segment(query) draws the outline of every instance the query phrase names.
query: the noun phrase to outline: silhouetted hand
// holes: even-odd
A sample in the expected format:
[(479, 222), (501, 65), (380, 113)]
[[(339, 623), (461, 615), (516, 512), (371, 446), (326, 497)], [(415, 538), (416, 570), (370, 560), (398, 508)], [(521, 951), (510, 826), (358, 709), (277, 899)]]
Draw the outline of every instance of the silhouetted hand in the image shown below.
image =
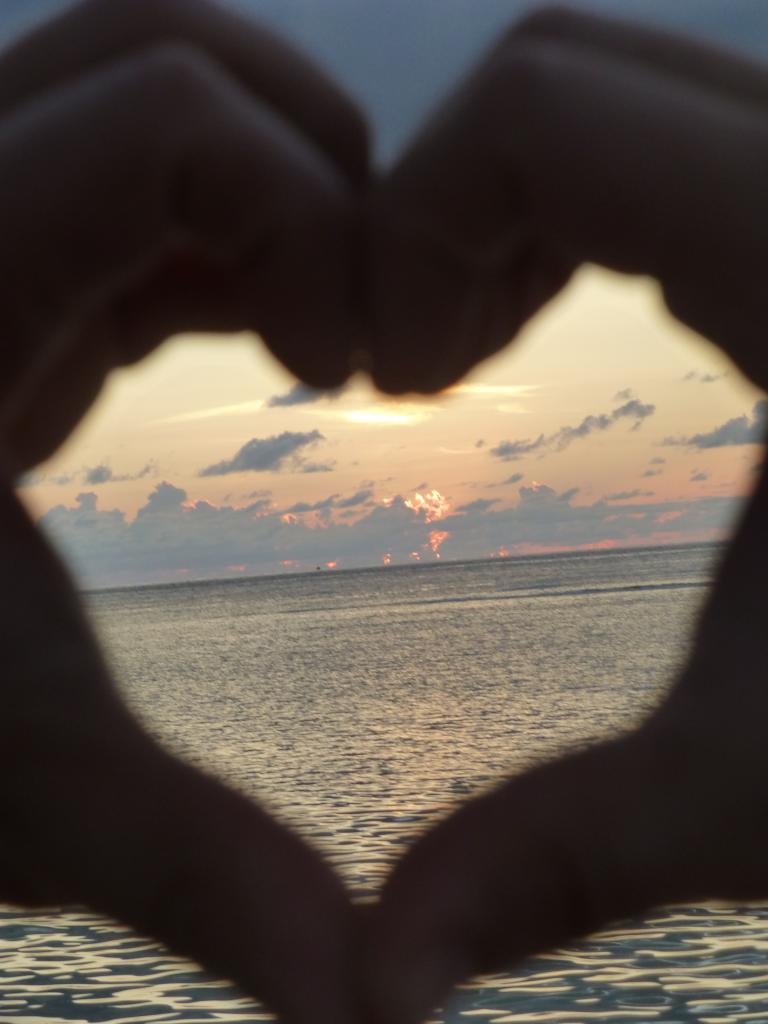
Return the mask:
[(284, 364), (309, 384), (332, 387), (346, 380), (353, 329), (349, 283), (358, 190), (366, 178), (366, 132), (357, 110), (318, 69), (275, 36), (209, 0), (88, 0), (27, 35), (0, 57), (0, 304), (3, 342), (0, 360), (0, 429), (8, 470), (14, 473), (50, 455), (84, 413), (111, 368), (140, 358), (169, 335), (182, 330), (260, 330)]
[(510, 32), (427, 125), (370, 201), (376, 264), (372, 369), (375, 383), (388, 392), (439, 390), (457, 380), (479, 361), (503, 347), (541, 306), (557, 293), (578, 265), (589, 260), (617, 270), (657, 277), (672, 313), (723, 348), (758, 385), (768, 387), (768, 359), (763, 339), (767, 311), (764, 269), (768, 264), (768, 70), (743, 58), (652, 30), (556, 8), (533, 14)]
[(350, 962), (352, 911), (340, 881), (315, 852), (244, 797), (166, 754), (133, 720), (117, 696), (67, 576), (6, 485), (0, 489), (0, 578), (13, 582), (12, 599), (1, 602), (3, 677), (0, 689), (0, 748), (4, 760), (0, 784), (0, 901), (31, 905), (86, 904), (165, 941), (174, 949), (231, 978), (268, 1003), (288, 1023), (352, 1024)]
[[(204, 0), (91, 0), (21, 42), (0, 61), (1, 293), (4, 324), (0, 428), (9, 473), (36, 461), (56, 447), (86, 408), (110, 367), (138, 358), (175, 330), (258, 328), (284, 362), (308, 383), (327, 387), (345, 379), (363, 295), (355, 291), (357, 190), (364, 176), (365, 136), (356, 112), (317, 71), (262, 31)], [(672, 312), (722, 346), (759, 385), (768, 383), (760, 336), (767, 320), (761, 274), (766, 264), (766, 73), (743, 61), (614, 22), (552, 13), (533, 17), (508, 36), (369, 200), (374, 380), (387, 391), (432, 390), (448, 385), (510, 338), (585, 259), (659, 278)], [(394, 874), (372, 919), (363, 983), (371, 1016), (395, 1024), (415, 1023), (456, 981), (658, 902), (708, 895), (761, 896), (768, 829), (762, 802), (761, 587), (768, 559), (763, 533), (768, 487), (764, 481), (704, 619), (693, 660), (666, 705), (633, 735), (538, 769), (467, 806), (420, 841)], [(242, 798), (163, 753), (130, 718), (115, 694), (64, 574), (7, 489), (0, 491), (0, 564), (16, 590), (3, 612), (7, 658), (0, 727), (8, 770), (0, 786), (0, 896), (24, 903), (85, 901), (166, 940), (265, 997), (288, 1021), (349, 1019), (350, 910), (335, 876), (299, 841)]]
[(66, 575), (2, 480), (48, 455), (77, 423), (111, 368), (139, 358), (176, 330), (259, 328), (287, 366), (311, 384), (338, 385), (347, 375), (351, 325), (348, 279), (355, 211), (353, 200), (366, 175), (366, 133), (354, 106), (303, 57), (262, 29), (207, 0), (88, 0), (24, 37), (0, 57), (0, 303), (3, 345), (0, 354), (0, 575), (6, 583), (1, 607), (3, 680), (0, 690), (0, 899), (26, 905), (88, 903), (232, 978), (280, 1012), (283, 1021), (349, 1021), (351, 908), (339, 880), (312, 850), (246, 799), (164, 753), (131, 718), (116, 694)]
[[(374, 212), (380, 220), (377, 383), (390, 391), (442, 388), (504, 343), (567, 280), (570, 270), (584, 260), (658, 278), (672, 312), (720, 345), (759, 386), (768, 386), (764, 336), (768, 321), (764, 275), (768, 260), (768, 192), (763, 188), (768, 155), (768, 73), (738, 58), (650, 31), (575, 13), (555, 11), (534, 15), (511, 33), (416, 142), (378, 195)], [(768, 896), (768, 759), (765, 741), (768, 695), (765, 683), (765, 582), (768, 577), (768, 477), (764, 474), (701, 619), (689, 663), (663, 706), (633, 733), (525, 773), (463, 807), (416, 843), (387, 881), (381, 903), (371, 914), (366, 972), (371, 1017), (389, 1024), (415, 1024), (429, 1013), (457, 982), (482, 971), (494, 970), (653, 905), (704, 898), (749, 899)]]
[(394, 871), (372, 916), (367, 968), (369, 1002), (374, 1020), (411, 1024), (423, 1019), (457, 982), (480, 972), (496, 970), (623, 917), (660, 904), (710, 898), (744, 901), (768, 896), (768, 758), (765, 740), (768, 694), (765, 682), (765, 582), (768, 577), (768, 477), (764, 476), (720, 573), (718, 584), (702, 617), (689, 664), (662, 707), (635, 733), (534, 769), (467, 804), (417, 842)]

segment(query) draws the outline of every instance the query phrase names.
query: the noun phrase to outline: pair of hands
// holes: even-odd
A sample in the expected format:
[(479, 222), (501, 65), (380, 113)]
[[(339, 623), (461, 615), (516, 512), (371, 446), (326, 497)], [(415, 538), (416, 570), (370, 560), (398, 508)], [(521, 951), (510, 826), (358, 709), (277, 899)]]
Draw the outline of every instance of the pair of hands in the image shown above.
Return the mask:
[[(5, 327), (0, 388), (0, 432), (8, 477), (53, 452), (85, 411), (111, 368), (137, 360), (175, 331), (258, 329), (277, 356), (304, 381), (323, 388), (341, 384), (353, 367), (367, 367), (378, 387), (393, 393), (446, 387), (510, 339), (585, 259), (658, 278), (672, 312), (723, 347), (758, 385), (768, 384), (761, 334), (768, 318), (763, 277), (768, 251), (768, 73), (733, 56), (624, 24), (556, 11), (536, 14), (511, 31), (426, 128), (386, 179), (369, 180), (364, 123), (352, 104), (306, 59), (261, 29), (204, 0), (89, 0), (18, 42), (0, 61), (1, 293)], [(290, 1021), (359, 1019), (416, 1024), (455, 982), (659, 902), (711, 895), (739, 898), (768, 893), (762, 723), (760, 582), (767, 564), (768, 483), (762, 481), (726, 563), (687, 668), (665, 705), (635, 733), (525, 774), (462, 809), (420, 840), (391, 875), (378, 904), (365, 914), (353, 910), (339, 881), (317, 855), (252, 804), (162, 752), (129, 717), (114, 690), (68, 579), (6, 486), (0, 495), (0, 564), (15, 593), (3, 613), (6, 674), (0, 698), (7, 771), (0, 792), (0, 897), (25, 904), (85, 902), (132, 924), (240, 982)]]

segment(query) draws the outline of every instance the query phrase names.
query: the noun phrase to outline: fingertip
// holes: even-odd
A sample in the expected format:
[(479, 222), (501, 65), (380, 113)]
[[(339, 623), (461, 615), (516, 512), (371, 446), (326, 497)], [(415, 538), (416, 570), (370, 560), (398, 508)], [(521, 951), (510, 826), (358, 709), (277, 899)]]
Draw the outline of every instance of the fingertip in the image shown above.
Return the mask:
[(421, 1024), (442, 1005), (455, 985), (471, 974), (471, 964), (464, 952), (441, 944), (439, 938), (428, 943), (414, 943), (411, 937), (398, 928), (387, 943), (379, 942), (372, 946), (370, 957), (363, 975), (366, 987), (366, 998), (363, 1004), (363, 1018), (366, 1024)]

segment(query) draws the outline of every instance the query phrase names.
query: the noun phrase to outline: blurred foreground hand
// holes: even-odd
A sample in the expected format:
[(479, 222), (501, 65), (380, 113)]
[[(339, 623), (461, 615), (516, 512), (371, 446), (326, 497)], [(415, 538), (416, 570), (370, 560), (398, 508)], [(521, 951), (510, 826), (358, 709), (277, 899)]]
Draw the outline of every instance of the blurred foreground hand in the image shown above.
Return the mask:
[[(139, 358), (175, 330), (258, 328), (288, 367), (309, 384), (327, 388), (346, 379), (353, 350), (366, 349), (376, 384), (391, 392), (444, 388), (505, 343), (585, 259), (659, 279), (672, 312), (720, 345), (762, 387), (768, 383), (762, 337), (768, 318), (763, 277), (768, 260), (767, 73), (747, 62), (661, 34), (561, 11), (535, 15), (513, 31), (423, 133), (397, 168), (358, 205), (365, 176), (365, 134), (357, 112), (317, 70), (275, 38), (206, 0), (89, 0), (23, 39), (0, 60), (0, 301), (5, 319), (0, 390), (0, 433), (8, 475), (50, 454), (82, 415), (111, 367)], [(287, 1022), (351, 1020), (353, 992), (375, 1022), (416, 1024), (456, 982), (658, 903), (711, 896), (739, 899), (768, 894), (768, 820), (764, 806), (763, 582), (768, 568), (768, 483), (763, 479), (704, 616), (691, 661), (667, 703), (636, 733), (527, 773), (468, 805), (418, 842), (393, 874), (367, 923), (364, 947), (339, 881), (309, 849), (252, 804), (161, 751), (130, 717), (117, 698), (66, 576), (5, 485), (0, 490), (0, 565), (8, 585), (3, 603), (5, 680), (0, 688), (0, 726), (7, 770), (0, 785), (0, 898), (26, 904), (88, 902), (224, 972), (269, 1002)], [(358, 248), (362, 211), (369, 218), (365, 248)], [(366, 309), (368, 336), (356, 333)]]
[(3, 671), (0, 686), (0, 749), (4, 753), (0, 784), (0, 901), (28, 906), (86, 904), (165, 942), (174, 950), (231, 979), (268, 1004), (286, 1024), (353, 1024), (350, 974), (353, 911), (340, 882), (318, 854), (241, 795), (166, 754), (133, 720), (115, 691), (68, 578), (7, 485), (0, 488), (0, 577), (7, 583), (0, 610)]
[(373, 379), (385, 392), (435, 391), (453, 384), (482, 359), (506, 346), (530, 317), (559, 292), (577, 266), (588, 261), (620, 271), (656, 277), (672, 314), (722, 348), (758, 386), (768, 387), (768, 357), (764, 340), (768, 306), (765, 272), (768, 257), (768, 70), (741, 57), (658, 31), (566, 10), (540, 10), (512, 29), (431, 120), (371, 199)]
[(8, 472), (16, 473), (45, 458), (61, 443), (92, 402), (109, 370), (140, 358), (167, 337), (181, 331), (258, 329), (287, 367), (309, 384), (327, 388), (346, 381), (354, 330), (349, 282), (354, 253), (358, 191), (367, 178), (366, 131), (356, 108), (316, 67), (275, 36), (210, 0), (86, 0), (27, 35), (0, 56), (0, 308), (3, 320), (0, 353), (0, 426)]
[[(650, 30), (565, 10), (537, 12), (514, 29), (426, 128), (372, 200), (378, 258), (373, 377), (390, 392), (443, 389), (508, 341), (584, 261), (656, 277), (672, 313), (723, 348), (757, 385), (767, 387), (768, 268), (768, 71), (743, 59)], [(364, 971), (370, 1018), (388, 1024), (413, 1024), (427, 1017), (457, 983), (481, 972), (494, 971), (653, 905), (710, 898), (740, 901), (768, 897), (768, 783), (765, 597), (768, 574), (768, 480), (765, 470), (701, 618), (690, 661), (662, 707), (632, 734), (532, 770), (469, 803), (422, 837), (396, 866), (371, 917)]]
[(715, 898), (738, 902), (768, 897), (768, 753), (765, 736), (768, 708), (765, 666), (765, 587), (768, 576), (768, 477), (764, 476), (720, 572), (717, 586), (703, 614), (688, 664), (666, 701), (636, 732), (529, 771), (465, 805), (414, 844), (387, 881), (380, 905), (372, 911), (365, 974), (372, 1020), (416, 1024), (442, 1002), (456, 983), (478, 973), (495, 971), (620, 919), (662, 904)]
[[(659, 33), (574, 13), (552, 11), (534, 15), (511, 33), (419, 138), (377, 197), (380, 255), (376, 383), (388, 390), (443, 388), (509, 339), (585, 259), (659, 279), (671, 311), (717, 344), (761, 387), (768, 386), (766, 268), (768, 264), (768, 73), (745, 61)], [(371, 1016), (389, 1024), (417, 1024), (443, 1000), (454, 984), (480, 972), (494, 970), (657, 904), (713, 897), (742, 900), (768, 896), (768, 834), (765, 655), (765, 582), (768, 577), (768, 481), (764, 474), (699, 625), (691, 660), (664, 705), (635, 733), (538, 768), (465, 805), (416, 843), (394, 871), (371, 918), (366, 973)]]

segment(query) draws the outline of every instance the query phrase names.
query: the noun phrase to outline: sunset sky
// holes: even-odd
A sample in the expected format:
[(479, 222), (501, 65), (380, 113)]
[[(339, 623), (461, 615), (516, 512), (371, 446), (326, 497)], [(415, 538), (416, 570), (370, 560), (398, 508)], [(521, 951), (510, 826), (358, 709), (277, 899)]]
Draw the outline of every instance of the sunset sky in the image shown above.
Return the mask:
[[(136, 369), (116, 373), (88, 418), (59, 453), (23, 480), (22, 495), (70, 559), (83, 585), (97, 586), (381, 564), (536, 552), (569, 547), (664, 543), (724, 537), (762, 457), (757, 441), (765, 418), (761, 397), (719, 353), (666, 315), (654, 284), (587, 267), (506, 352), (479, 367), (455, 392), (436, 398), (393, 401), (376, 395), (363, 380), (332, 396), (307, 393), (272, 359), (256, 336), (176, 338)], [(324, 10), (338, 14), (335, 36), (326, 20), (316, 34), (318, 51), (375, 114), (381, 160), (389, 158), (428, 105), (511, 15), (529, 5), (486, 1), (483, 19), (467, 19), (472, 2), (448, 4), (454, 15), (437, 64), (421, 61), (415, 87), (397, 89), (403, 47), (412, 68), (415, 45), (427, 46), (431, 24), (447, 32), (433, 2), (388, 8), (392, 28), (385, 42), (393, 72), (386, 82), (378, 65), (363, 77), (365, 21), (358, 15), (371, 4), (328, 1)], [(768, 7), (758, 4), (675, 0), (675, 19), (703, 32), (725, 32), (723, 14), (728, 8), (731, 40), (742, 46), (762, 15), (762, 46), (768, 46)], [(239, 3), (300, 36), (312, 34), (316, 3)], [(659, 2), (592, 3), (601, 9), (652, 17), (665, 12)], [(7, 30), (19, 30), (9, 3)]]

